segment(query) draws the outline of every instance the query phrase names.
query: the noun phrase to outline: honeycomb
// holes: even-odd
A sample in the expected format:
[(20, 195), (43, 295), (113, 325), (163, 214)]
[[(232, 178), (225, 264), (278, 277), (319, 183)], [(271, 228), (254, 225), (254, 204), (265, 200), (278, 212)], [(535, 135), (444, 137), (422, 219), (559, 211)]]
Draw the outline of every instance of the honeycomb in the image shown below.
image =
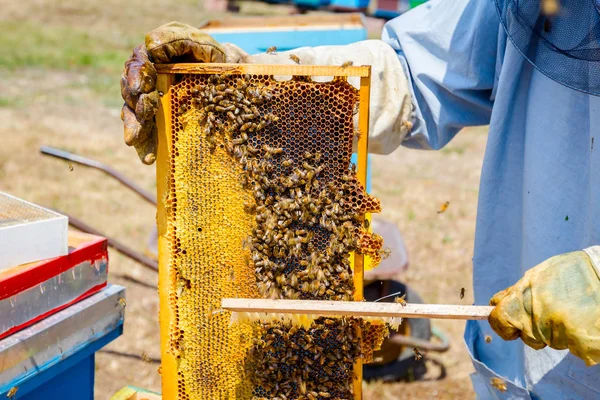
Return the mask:
[(356, 176), (355, 166), (350, 163), (354, 135), (353, 116), (358, 100), (358, 91), (341, 76), (327, 82), (317, 82), (308, 77), (297, 77), (283, 82), (268, 75), (238, 75), (179, 74), (171, 87), (171, 126), (168, 192), (165, 197), (170, 249), (169, 306), (174, 317), (170, 322), (168, 350), (177, 360), (177, 390), (179, 399), (260, 399), (264, 398), (349, 399), (353, 397), (353, 365), (362, 357), (368, 360), (387, 332), (386, 326), (364, 320), (315, 318), (305, 327), (282, 321), (262, 321), (240, 320), (230, 324), (231, 314), (219, 308), (224, 297), (344, 300), (351, 300), (355, 294), (350, 257), (354, 251), (378, 259), (382, 246), (381, 238), (369, 233), (362, 223), (363, 214), (381, 211), (380, 202), (366, 193)]

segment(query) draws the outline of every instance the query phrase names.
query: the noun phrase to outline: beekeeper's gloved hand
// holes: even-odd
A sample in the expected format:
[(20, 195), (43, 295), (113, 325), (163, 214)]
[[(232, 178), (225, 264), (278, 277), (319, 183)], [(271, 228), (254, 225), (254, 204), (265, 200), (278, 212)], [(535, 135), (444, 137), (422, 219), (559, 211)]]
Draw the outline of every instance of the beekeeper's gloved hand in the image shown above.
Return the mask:
[(585, 361), (588, 366), (594, 365), (600, 362), (600, 280), (599, 275), (600, 245), (585, 250), (555, 256), (538, 265), (525, 273), (524, 277), (513, 286), (495, 295), (490, 302), (494, 308), (489, 318), (490, 325), (499, 336), (506, 340), (522, 339), (524, 343), (535, 349), (540, 349), (546, 346), (559, 350), (568, 349), (575, 355)]
[(153, 30), (146, 35), (145, 43), (135, 48), (132, 55), (125, 65), (121, 81), (121, 92), (125, 103), (122, 109), (121, 117), (124, 123), (124, 137), (127, 145), (134, 146), (140, 158), (145, 165), (154, 163), (156, 156), (156, 127), (154, 117), (158, 107), (159, 95), (156, 89), (156, 83), (157, 75), (153, 63), (198, 62), (202, 63), (221, 62), (246, 62), (247, 55), (237, 47), (232, 45), (221, 45), (208, 35), (198, 29), (191, 26), (176, 22), (171, 22)]

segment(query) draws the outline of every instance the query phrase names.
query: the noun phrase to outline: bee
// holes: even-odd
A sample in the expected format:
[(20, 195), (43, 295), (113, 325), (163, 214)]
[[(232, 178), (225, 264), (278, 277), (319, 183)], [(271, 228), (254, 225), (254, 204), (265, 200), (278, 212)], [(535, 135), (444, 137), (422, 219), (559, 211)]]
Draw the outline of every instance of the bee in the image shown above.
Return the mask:
[(451, 202), (447, 201), (446, 202), (442, 204), (439, 208), (437, 212), (439, 214), (444, 213), (448, 208)]
[(485, 342), (489, 344), (490, 342), (491, 344), (492, 338), (490, 335), (486, 335), (484, 339), (485, 339)]
[(381, 249), (379, 252), (379, 254), (382, 259), (386, 259), (390, 257), (391, 253), (391, 250), (386, 248), (387, 249)]
[(505, 392), (507, 391), (507, 387), (506, 382), (505, 382), (501, 379), (497, 377), (493, 377), (490, 382), (492, 386), (501, 392)]
[(368, 219), (365, 219), (363, 223), (363, 225), (365, 229), (369, 229), (370, 225), (370, 223)]
[(268, 54), (276, 54), (277, 49), (276, 46), (272, 46), (270, 47), (266, 50), (267, 55)]
[(72, 172), (74, 169), (73, 165), (70, 163), (69, 162), (68, 167), (70, 172)]
[(420, 361), (422, 358), (423, 357), (418, 348), (415, 347), (413, 350), (414, 351), (415, 359), (416, 361)]
[(300, 59), (297, 55), (293, 54), (290, 54), (289, 58), (297, 64), (300, 64)]
[(142, 352), (141, 357), (142, 361), (145, 363), (151, 363), (152, 361), (151, 359), (146, 352)]
[(180, 115), (185, 113), (188, 109), (188, 106), (186, 104), (182, 104), (179, 108), (178, 112)]
[(344, 62), (341, 66), (342, 68), (346, 68), (351, 66), (353, 65), (353, 61), (348, 61)]
[(121, 308), (125, 308), (127, 304), (125, 298), (121, 297), (122, 298), (119, 298), (118, 302), (121, 307)]
[(460, 299), (463, 299), (465, 295), (465, 288), (463, 288), (465, 287), (461, 288), (460, 295)]
[(404, 119), (401, 123), (409, 132), (411, 131), (413, 127), (413, 123), (409, 121), (405, 120)]
[(18, 390), (18, 387), (14, 386), (16, 387), (13, 387), (8, 391), (6, 395), (8, 399), (10, 399), (14, 398)]
[(397, 303), (402, 305), (403, 307), (407, 305), (407, 303), (405, 299), (406, 297), (406, 293), (401, 296), (396, 298), (395, 301)]

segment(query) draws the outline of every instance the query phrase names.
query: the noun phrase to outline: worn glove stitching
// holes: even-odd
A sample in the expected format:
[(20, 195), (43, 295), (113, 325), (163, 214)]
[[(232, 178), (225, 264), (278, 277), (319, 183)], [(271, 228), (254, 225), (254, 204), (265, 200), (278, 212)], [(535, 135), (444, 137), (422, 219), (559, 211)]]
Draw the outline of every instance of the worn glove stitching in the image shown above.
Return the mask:
[(212, 47), (216, 49), (224, 56), (225, 56), (225, 52), (219, 47), (221, 46), (216, 46), (215, 44), (209, 43), (202, 44), (194, 41), (190, 39), (175, 39), (173, 40), (162, 44), (156, 47), (151, 49), (147, 49), (148, 52), (153, 51), (162, 47), (178, 41), (189, 41), (199, 45), (200, 46), (208, 46)]

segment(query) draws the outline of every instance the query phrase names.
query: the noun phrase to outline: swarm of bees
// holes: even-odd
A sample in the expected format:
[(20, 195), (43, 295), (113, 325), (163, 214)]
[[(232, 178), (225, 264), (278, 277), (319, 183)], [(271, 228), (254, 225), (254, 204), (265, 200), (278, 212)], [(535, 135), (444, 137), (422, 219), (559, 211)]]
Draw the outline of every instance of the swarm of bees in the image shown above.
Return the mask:
[(355, 333), (359, 324), (357, 320), (336, 321), (321, 317), (308, 329), (292, 325), (268, 326), (263, 325), (262, 337), (256, 340), (251, 355), (253, 362), (248, 365), (250, 375), (258, 383), (253, 392), (254, 398), (281, 399), (352, 399), (351, 390), (353, 375), (352, 364), (360, 355), (361, 350)]
[[(357, 192), (358, 181), (348, 159), (348, 170), (341, 176), (330, 170), (326, 155), (319, 151), (298, 151), (289, 147), (291, 142), (274, 139), (281, 136), (278, 126), (283, 123), (268, 103), (282, 94), (271, 86), (251, 84), (252, 78), (248, 76), (227, 76), (211, 75), (205, 83), (190, 89), (189, 107), (183, 105), (179, 110), (180, 115), (196, 109), (210, 152), (222, 147), (242, 166), (240, 185), (252, 194), (253, 200), (244, 205), (245, 211), (254, 216), (256, 224), (243, 246), (250, 252), (250, 263), (254, 270), (259, 293), (263, 298), (341, 300), (352, 300), (354, 289), (349, 253), (361, 250), (358, 232), (364, 229), (362, 215), (365, 211), (356, 203), (348, 200), (350, 194)], [(302, 398), (314, 400), (352, 397), (353, 365), (362, 352), (360, 338), (356, 333), (363, 322), (354, 319), (338, 320), (319, 318), (308, 329), (278, 322), (258, 323), (259, 332), (251, 350), (248, 372), (252, 378), (255, 399), (269, 398), (288, 399)]]

